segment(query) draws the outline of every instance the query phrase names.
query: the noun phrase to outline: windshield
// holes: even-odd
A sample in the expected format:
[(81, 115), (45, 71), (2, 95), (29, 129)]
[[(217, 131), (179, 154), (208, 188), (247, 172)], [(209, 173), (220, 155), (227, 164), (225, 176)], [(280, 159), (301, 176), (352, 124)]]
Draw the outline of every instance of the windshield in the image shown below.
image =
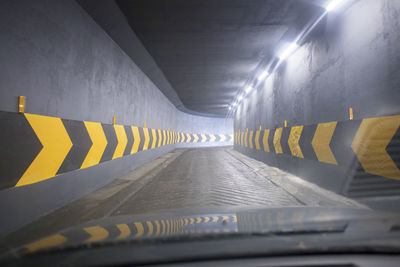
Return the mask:
[[(400, 5), (398, 0), (362, 0), (259, 1), (192, 0), (40, 1), (2, 1), (0, 5), (1, 65), (0, 70), (0, 205), (3, 215), (0, 221), (0, 258), (24, 259), (29, 255), (66, 255), (76, 250), (87, 256), (98, 249), (114, 249), (124, 256), (123, 247), (143, 248), (148, 245), (164, 252), (157, 256), (144, 252), (141, 263), (170, 256), (186, 258), (235, 257), (241, 253), (298, 254), (333, 251), (399, 251), (400, 202)], [(201, 241), (205, 250), (196, 251), (193, 244)], [(184, 243), (188, 249), (170, 249)]]

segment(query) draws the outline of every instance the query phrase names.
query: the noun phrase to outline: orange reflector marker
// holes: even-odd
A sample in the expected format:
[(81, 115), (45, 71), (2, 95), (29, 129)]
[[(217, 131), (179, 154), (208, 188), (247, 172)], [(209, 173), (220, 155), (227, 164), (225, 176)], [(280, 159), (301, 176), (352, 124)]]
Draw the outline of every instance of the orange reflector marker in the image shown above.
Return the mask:
[(354, 119), (353, 108), (349, 108), (349, 119), (352, 120)]
[(20, 113), (24, 113), (25, 111), (25, 96), (19, 96), (18, 112)]

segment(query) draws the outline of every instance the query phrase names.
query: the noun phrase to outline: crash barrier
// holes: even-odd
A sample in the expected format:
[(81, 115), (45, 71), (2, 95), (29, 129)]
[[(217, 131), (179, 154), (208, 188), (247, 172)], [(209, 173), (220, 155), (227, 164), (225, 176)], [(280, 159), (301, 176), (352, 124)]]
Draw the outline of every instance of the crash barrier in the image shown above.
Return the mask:
[(274, 129), (251, 129), (235, 129), (234, 136), (234, 144), (238, 147), (244, 147), (249, 154), (252, 150), (256, 150), (277, 155), (281, 154), (290, 157), (300, 159), (298, 162), (301, 167), (302, 160), (309, 160), (328, 165), (341, 167), (346, 169), (357, 168), (353, 171), (352, 180), (348, 182), (345, 193), (352, 196), (389, 195), (396, 195), (400, 193), (400, 115), (389, 116), (363, 119), (359, 120), (337, 121), (327, 122), (310, 125), (300, 125), (289, 127), (281, 127)]
[(0, 189), (23, 186), (39, 182), (69, 171), (86, 168), (138, 152), (178, 143), (217, 142), (233, 141), (233, 135), (223, 134), (208, 134), (186, 133), (171, 129), (153, 129), (144, 127), (109, 124), (94, 122), (70, 120), (47, 116), (33, 114), (5, 112), (0, 112), (0, 122), (1, 126), (0, 137)]

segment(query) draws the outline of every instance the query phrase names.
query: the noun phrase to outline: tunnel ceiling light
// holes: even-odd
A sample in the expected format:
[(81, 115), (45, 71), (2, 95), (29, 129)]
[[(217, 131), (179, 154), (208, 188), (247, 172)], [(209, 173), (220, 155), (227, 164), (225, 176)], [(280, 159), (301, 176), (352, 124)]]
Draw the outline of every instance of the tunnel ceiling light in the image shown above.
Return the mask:
[(295, 43), (291, 43), (284, 51), (279, 57), (282, 61), (284, 60), (292, 54), (299, 46)]
[(248, 93), (253, 89), (251, 86), (247, 86), (249, 87), (246, 87), (245, 92)]
[(229, 106), (229, 110), (233, 109), (231, 108), (233, 107)]
[(327, 5), (325, 9), (327, 10), (325, 11), (329, 11), (328, 12), (333, 10), (337, 8), (338, 6), (344, 2), (344, 0), (331, 0), (328, 5)]
[(238, 98), (239, 103), (241, 100), (242, 102), (243, 97), (241, 94)]
[(266, 78), (269, 74), (269, 72), (267, 71), (262, 72), (260, 75), (259, 75), (257, 79), (259, 80), (257, 81), (261, 81)]

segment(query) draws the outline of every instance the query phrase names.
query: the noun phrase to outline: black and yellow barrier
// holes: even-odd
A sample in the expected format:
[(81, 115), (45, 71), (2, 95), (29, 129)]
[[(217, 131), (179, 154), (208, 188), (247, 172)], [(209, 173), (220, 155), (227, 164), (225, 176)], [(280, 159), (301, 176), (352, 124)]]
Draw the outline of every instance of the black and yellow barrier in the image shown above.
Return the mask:
[(400, 115), (372, 118), (368, 118), (360, 120), (336, 121), (304, 126), (282, 127), (274, 129), (261, 129), (256, 130), (246, 129), (241, 129), (234, 132), (234, 141), (235, 145), (241, 146), (251, 149), (258, 150), (269, 153), (281, 154), (302, 159), (314, 160), (323, 164), (327, 164), (341, 166), (348, 166), (356, 157), (365, 172), (369, 174), (393, 179), (400, 180), (400, 152), (399, 148), (400, 144)]
[(231, 135), (215, 134), (202, 134), (184, 133), (174, 130), (153, 129), (134, 126), (116, 125), (93, 122), (69, 120), (53, 117), (24, 113), (24, 114), (5, 112), (0, 112), (1, 129), (0, 134), (0, 178), (0, 189), (27, 185), (39, 182), (69, 171), (87, 168), (106, 161), (112, 160), (139, 152), (181, 142), (218, 142), (233, 141)]

